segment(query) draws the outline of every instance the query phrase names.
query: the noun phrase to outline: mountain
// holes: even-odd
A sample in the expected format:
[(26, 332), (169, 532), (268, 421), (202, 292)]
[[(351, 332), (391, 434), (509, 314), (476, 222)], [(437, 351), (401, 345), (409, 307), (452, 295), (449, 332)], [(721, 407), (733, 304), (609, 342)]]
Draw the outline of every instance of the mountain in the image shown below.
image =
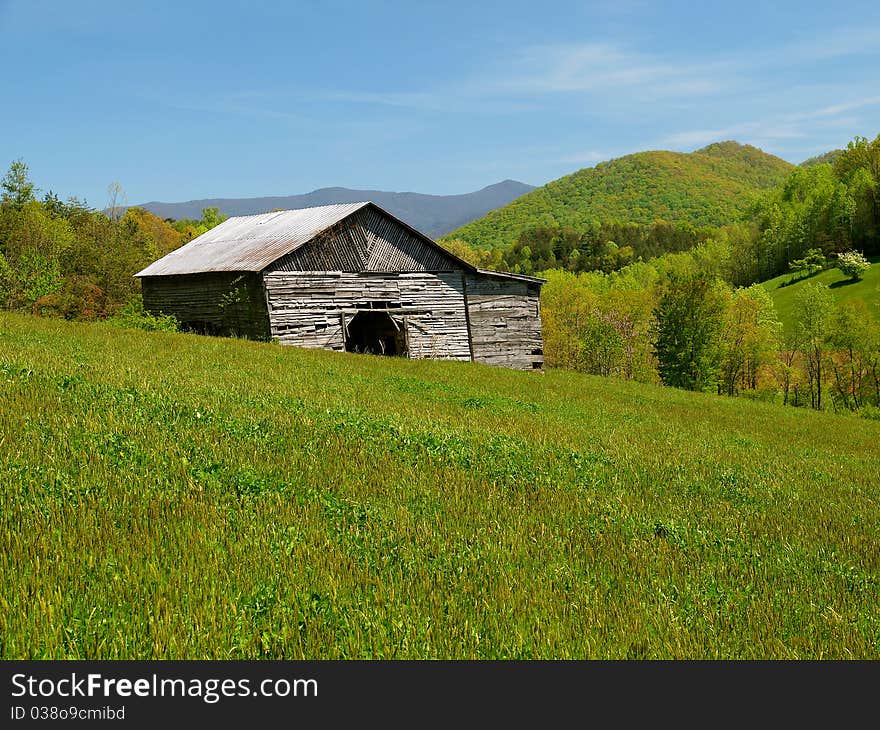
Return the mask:
[(757, 192), (780, 184), (794, 165), (754, 147), (729, 141), (710, 145), (691, 153), (660, 151), (642, 152), (611, 160), (558, 179), (532, 191), (509, 204), (449, 234), (448, 238), (460, 238), (475, 246), (485, 248), (505, 247), (514, 242), (523, 230), (537, 226), (558, 226), (583, 227), (594, 220), (616, 220), (639, 223), (650, 223), (656, 220), (688, 221), (696, 225), (721, 225), (736, 220)]
[(180, 203), (148, 202), (139, 206), (163, 218), (199, 218), (204, 207), (216, 207), (227, 216), (248, 215), (278, 209), (289, 209), (370, 200), (424, 233), (434, 237), (443, 235), (513, 201), (535, 187), (508, 179), (474, 192), (456, 195), (432, 195), (408, 192), (403, 193), (372, 190), (358, 190), (339, 187), (324, 188), (300, 195), (250, 198), (222, 198), (195, 200)]
[(833, 164), (838, 157), (845, 153), (845, 149), (834, 149), (823, 154), (809, 158), (800, 163), (800, 167), (806, 168), (821, 164)]

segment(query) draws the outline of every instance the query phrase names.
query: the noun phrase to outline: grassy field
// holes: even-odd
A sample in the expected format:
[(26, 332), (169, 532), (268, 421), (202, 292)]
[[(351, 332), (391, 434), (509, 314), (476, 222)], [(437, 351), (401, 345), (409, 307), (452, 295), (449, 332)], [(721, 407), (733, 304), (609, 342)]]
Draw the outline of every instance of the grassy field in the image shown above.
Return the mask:
[(0, 658), (69, 658), (880, 657), (880, 423), (561, 372), (521, 373), (461, 363), (424, 362), (300, 350), (251, 342), (134, 331), (0, 314)]
[(828, 286), (835, 301), (839, 303), (861, 299), (880, 323), (880, 258), (872, 258), (872, 265), (859, 282), (851, 282), (837, 269), (825, 270), (811, 277), (789, 284), (792, 279), (792, 274), (785, 274), (762, 283), (772, 297), (781, 321), (786, 329), (792, 328), (794, 324), (797, 294), (806, 282), (818, 282)]

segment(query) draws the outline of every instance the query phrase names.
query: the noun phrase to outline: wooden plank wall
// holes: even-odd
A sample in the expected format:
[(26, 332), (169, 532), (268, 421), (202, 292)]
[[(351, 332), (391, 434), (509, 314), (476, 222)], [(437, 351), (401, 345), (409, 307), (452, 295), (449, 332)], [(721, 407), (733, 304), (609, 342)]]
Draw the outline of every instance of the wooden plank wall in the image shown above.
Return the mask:
[(452, 271), (460, 267), (455, 261), (438, 249), (372, 207), (359, 211), (271, 265), (271, 270), (298, 271), (339, 271), (356, 272), (379, 271), (396, 272), (435, 271)]
[(469, 274), (465, 278), (474, 361), (488, 364), (527, 370), (543, 368), (543, 349), (539, 299), (540, 289), (538, 285), (516, 280)]
[(176, 317), (185, 330), (193, 326), (200, 331), (206, 327), (219, 335), (246, 337), (252, 339), (267, 340), (269, 336), (266, 302), (259, 273), (216, 272), (188, 275), (145, 277), (141, 280), (144, 309), (154, 314), (169, 314)]
[(360, 310), (387, 310), (396, 320), (405, 319), (410, 358), (471, 360), (461, 273), (356, 273), (316, 271), (310, 272), (266, 271), (263, 275), (272, 337), (283, 344), (344, 351), (343, 317), (347, 322)]

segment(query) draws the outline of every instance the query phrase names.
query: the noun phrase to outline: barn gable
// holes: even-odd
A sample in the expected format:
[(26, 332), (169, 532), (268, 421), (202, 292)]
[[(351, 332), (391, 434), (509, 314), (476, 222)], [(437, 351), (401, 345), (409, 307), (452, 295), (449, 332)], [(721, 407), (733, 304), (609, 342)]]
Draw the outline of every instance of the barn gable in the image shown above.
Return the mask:
[(426, 237), (375, 206), (369, 205), (341, 220), (298, 248), (267, 267), (268, 271), (330, 271), (353, 272), (445, 272), (473, 268), (457, 259)]
[(135, 275), (140, 278), (220, 272), (258, 272), (266, 270), (313, 271), (476, 271), (473, 266), (457, 258), (430, 239), (371, 202), (331, 205), (231, 218), (155, 262)]

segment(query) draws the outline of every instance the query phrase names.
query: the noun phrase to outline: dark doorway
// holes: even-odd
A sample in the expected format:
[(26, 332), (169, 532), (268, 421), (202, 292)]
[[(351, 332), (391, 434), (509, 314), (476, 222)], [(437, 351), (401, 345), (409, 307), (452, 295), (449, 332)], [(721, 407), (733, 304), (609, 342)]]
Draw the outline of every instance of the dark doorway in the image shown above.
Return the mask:
[(222, 329), (217, 323), (206, 321), (185, 321), (181, 323), (180, 329), (184, 332), (213, 336), (221, 336), (225, 334)]
[(390, 356), (406, 356), (405, 338), (402, 326), (397, 324), (387, 312), (375, 311), (359, 312), (348, 322), (346, 336), (345, 349), (349, 352), (367, 353)]

